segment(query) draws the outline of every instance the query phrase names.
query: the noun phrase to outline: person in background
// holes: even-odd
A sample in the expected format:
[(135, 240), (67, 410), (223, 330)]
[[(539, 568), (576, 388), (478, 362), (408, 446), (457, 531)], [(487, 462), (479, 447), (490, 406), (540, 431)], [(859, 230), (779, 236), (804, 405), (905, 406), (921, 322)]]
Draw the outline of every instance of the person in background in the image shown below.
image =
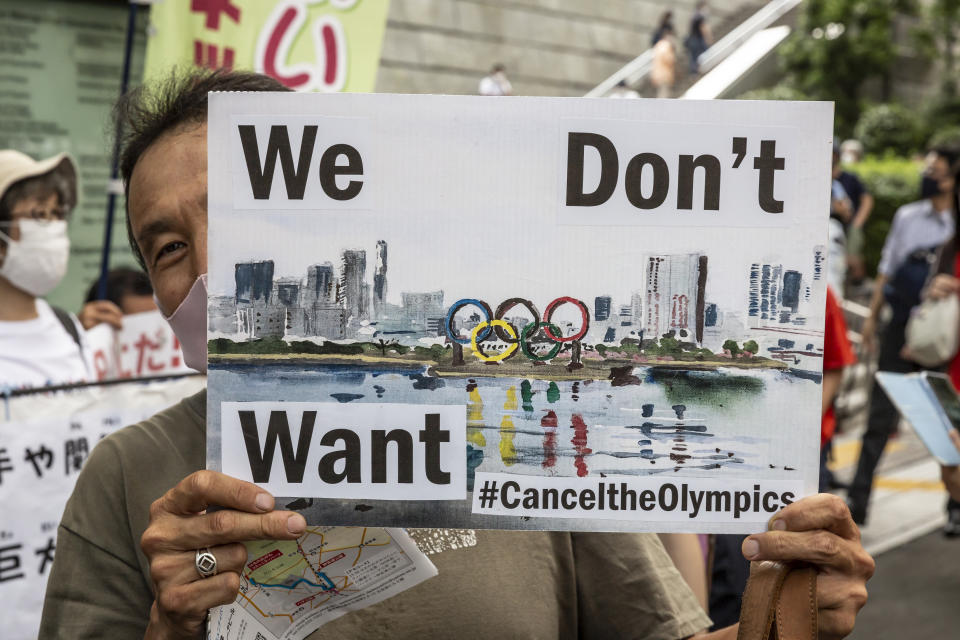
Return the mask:
[(846, 276), (846, 262), (847, 256), (845, 227), (852, 214), (852, 204), (843, 186), (838, 180), (834, 179), (831, 184), (831, 207), (828, 225), (827, 268), (827, 283), (842, 295)]
[[(938, 148), (930, 152), (921, 187), (921, 200), (902, 206), (897, 210), (883, 248), (867, 317), (862, 328), (862, 347), (867, 354), (875, 348), (877, 320), (885, 301), (892, 307), (892, 317), (880, 337), (878, 370), (905, 373), (917, 370), (918, 366), (902, 357), (906, 326), (911, 310), (918, 304), (938, 248), (953, 236), (956, 228), (954, 205), (957, 182), (957, 152), (947, 148)], [(890, 435), (895, 431), (900, 415), (875, 381), (871, 395), (868, 419), (857, 467), (848, 495), (848, 504), (855, 522), (862, 525), (866, 520), (874, 473)]]
[[(942, 479), (947, 489), (951, 501), (955, 504), (960, 504), (960, 466), (942, 466)], [(955, 521), (949, 521), (945, 526), (944, 533), (949, 537), (955, 537), (960, 535), (960, 529)], [(956, 447), (960, 452), (960, 431), (954, 430), (950, 431), (949, 436)]]
[(676, 75), (676, 49), (673, 29), (670, 25), (663, 27), (661, 37), (653, 49), (653, 60), (650, 75), (652, 84), (657, 88), (657, 98), (671, 98)]
[(856, 363), (857, 359), (847, 335), (847, 328), (842, 309), (831, 287), (828, 286), (826, 298), (822, 389), (820, 457), (820, 480), (819, 491), (824, 492), (837, 487), (832, 473), (826, 465), (830, 457), (832, 440), (836, 427), (836, 419), (834, 409), (834, 402), (839, 392), (845, 368)]
[[(129, 267), (120, 267), (109, 271), (107, 278), (106, 298), (98, 301), (99, 282), (94, 282), (89, 289), (86, 298), (87, 305), (98, 302), (109, 306), (110, 315), (114, 315), (114, 310), (121, 315), (127, 315), (156, 310), (157, 306), (153, 297), (153, 290), (148, 277), (143, 271)], [(82, 315), (80, 319), (85, 328), (89, 328)]]
[(89, 376), (82, 329), (75, 316), (44, 301), (43, 297), (53, 289), (66, 274), (70, 245), (67, 233), (67, 219), (76, 203), (77, 171), (74, 162), (64, 153), (39, 161), (15, 150), (1, 150), (0, 155), (0, 389), (16, 389), (84, 382)]
[[(844, 146), (858, 142), (849, 140), (840, 145), (834, 145), (833, 166), (833, 180), (841, 185), (851, 204), (847, 213), (847, 219), (843, 221), (846, 240), (846, 259), (849, 275), (855, 283), (861, 282), (866, 275), (864, 262), (862, 254), (864, 241), (863, 229), (873, 210), (874, 198), (857, 175), (843, 168)], [(853, 154), (853, 151), (848, 151), (847, 155)], [(842, 289), (836, 292), (842, 294)]]
[(620, 80), (609, 95), (609, 98), (620, 99), (636, 99), (641, 97), (639, 93), (635, 90), (630, 88), (627, 84), (625, 80)]
[[(960, 252), (958, 248), (960, 237), (955, 236), (940, 249), (936, 272), (924, 292), (924, 298), (941, 299), (951, 295), (960, 295)], [(944, 534), (949, 537), (960, 537), (960, 467), (943, 466), (942, 477), (950, 496), (946, 506), (947, 520), (944, 526)], [(947, 371), (955, 389), (960, 389), (960, 352), (948, 364)], [(950, 437), (960, 450), (960, 433), (954, 429), (950, 431)], [(955, 200), (955, 210), (957, 205)]]
[(513, 95), (512, 85), (506, 75), (506, 69), (503, 64), (497, 63), (491, 69), (490, 73), (481, 80), (479, 84), (479, 94), (483, 96), (508, 96)]
[(841, 163), (846, 166), (858, 164), (864, 158), (864, 151), (862, 143), (858, 140), (854, 139), (849, 139), (842, 142), (840, 146), (841, 159)]
[(694, 75), (699, 73), (699, 56), (705, 52), (713, 43), (713, 38), (711, 30), (707, 22), (708, 16), (708, 9), (706, 0), (700, 0), (696, 5), (696, 9), (690, 21), (689, 32), (684, 42), (689, 54), (689, 72)]
[(666, 10), (661, 15), (656, 28), (652, 34), (650, 44), (652, 48), (659, 42), (663, 35), (665, 29), (669, 29), (671, 32), (675, 32), (673, 21), (673, 10)]

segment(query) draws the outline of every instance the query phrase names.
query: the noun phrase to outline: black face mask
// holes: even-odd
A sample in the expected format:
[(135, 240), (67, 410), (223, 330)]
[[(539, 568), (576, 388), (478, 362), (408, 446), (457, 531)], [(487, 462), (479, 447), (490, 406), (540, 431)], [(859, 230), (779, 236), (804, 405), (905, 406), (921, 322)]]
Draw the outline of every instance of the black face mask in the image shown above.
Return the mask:
[(927, 199), (942, 193), (939, 180), (933, 178), (925, 175), (921, 179), (921, 199)]

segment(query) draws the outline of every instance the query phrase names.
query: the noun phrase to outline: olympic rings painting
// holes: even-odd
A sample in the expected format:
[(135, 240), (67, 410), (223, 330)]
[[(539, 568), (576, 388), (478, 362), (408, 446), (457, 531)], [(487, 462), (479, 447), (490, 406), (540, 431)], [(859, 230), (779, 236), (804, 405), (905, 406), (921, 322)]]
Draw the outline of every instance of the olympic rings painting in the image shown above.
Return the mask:
[[(485, 362), (499, 362), (506, 361), (520, 352), (530, 361), (539, 362), (549, 361), (559, 353), (565, 344), (581, 340), (589, 332), (590, 316), (587, 306), (580, 300), (567, 296), (560, 296), (549, 303), (542, 318), (537, 308), (531, 301), (521, 298), (510, 298), (500, 303), (494, 314), (489, 303), (479, 299), (469, 298), (460, 299), (450, 306), (444, 324), (446, 335), (451, 341), (464, 346), (469, 345), (477, 358)], [(551, 320), (556, 310), (565, 305), (571, 305), (580, 312), (581, 320), (579, 329), (569, 336), (563, 336), (561, 328)], [(478, 309), (482, 318), (471, 331), (469, 337), (461, 337), (454, 326), (455, 314), (469, 307)], [(520, 330), (505, 318), (506, 314), (518, 306), (526, 309), (533, 319)], [(489, 355), (483, 350), (482, 343), (491, 339), (492, 334), (498, 340), (509, 345), (499, 353)], [(553, 346), (544, 354), (538, 354), (533, 347), (534, 338), (539, 332)]]

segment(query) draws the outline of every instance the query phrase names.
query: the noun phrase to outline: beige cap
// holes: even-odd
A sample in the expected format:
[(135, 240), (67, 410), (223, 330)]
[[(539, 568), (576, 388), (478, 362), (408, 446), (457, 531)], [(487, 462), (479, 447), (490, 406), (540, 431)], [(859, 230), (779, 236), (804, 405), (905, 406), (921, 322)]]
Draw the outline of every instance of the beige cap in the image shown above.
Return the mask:
[(22, 152), (10, 149), (0, 150), (0, 200), (13, 184), (23, 179), (43, 175), (54, 171), (61, 172), (69, 185), (66, 206), (71, 209), (76, 205), (77, 197), (77, 171), (75, 163), (67, 153), (61, 153), (46, 159), (37, 161)]

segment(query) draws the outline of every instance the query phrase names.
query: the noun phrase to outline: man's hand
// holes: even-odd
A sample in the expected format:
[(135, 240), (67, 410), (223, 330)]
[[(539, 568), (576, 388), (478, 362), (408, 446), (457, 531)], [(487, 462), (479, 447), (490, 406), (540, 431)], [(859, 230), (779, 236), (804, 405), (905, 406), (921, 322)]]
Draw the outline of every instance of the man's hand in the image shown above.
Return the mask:
[[(145, 639), (202, 638), (208, 608), (234, 602), (241, 584), (240, 574), (247, 557), (246, 547), (241, 542), (258, 539), (296, 539), (305, 531), (306, 523), (302, 516), (288, 511), (273, 511), (274, 498), (254, 485), (213, 471), (198, 471), (187, 477), (150, 506), (150, 522), (141, 539), (141, 545), (150, 562), (150, 573), (154, 584), (155, 598)], [(208, 548), (217, 558), (217, 575), (203, 579), (195, 567), (195, 550)], [(226, 508), (209, 514), (204, 512), (211, 504)]]
[(743, 554), (750, 561), (802, 562), (814, 565), (818, 572), (817, 593), (819, 636), (820, 640), (843, 638), (852, 631), (857, 614), (868, 598), (865, 583), (874, 573), (874, 561), (861, 546), (859, 530), (852, 520), (849, 510), (841, 499), (830, 494), (819, 494), (799, 501), (786, 507), (771, 520), (770, 531), (748, 537), (743, 544)]
[(78, 319), (85, 330), (89, 330), (95, 326), (102, 323), (106, 323), (118, 330), (122, 328), (122, 320), (123, 314), (120, 308), (114, 303), (107, 300), (97, 300), (86, 303), (78, 315)]
[(960, 290), (960, 279), (948, 274), (938, 274), (932, 280), (925, 293), (927, 297), (936, 300), (945, 298), (951, 295), (956, 295)]

